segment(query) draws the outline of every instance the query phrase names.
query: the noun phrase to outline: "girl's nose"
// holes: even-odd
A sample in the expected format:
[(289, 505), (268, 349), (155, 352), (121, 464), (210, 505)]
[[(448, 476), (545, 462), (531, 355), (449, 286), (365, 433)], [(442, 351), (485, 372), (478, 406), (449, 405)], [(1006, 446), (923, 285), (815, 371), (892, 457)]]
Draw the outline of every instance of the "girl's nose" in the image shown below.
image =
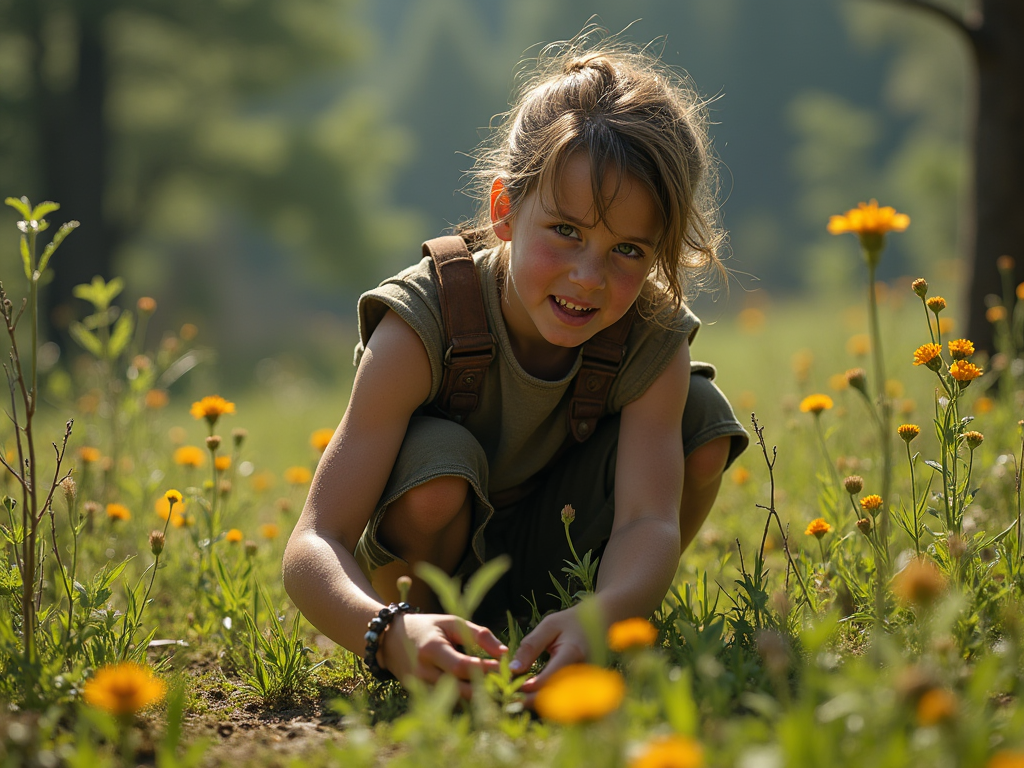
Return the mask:
[(570, 281), (585, 290), (594, 290), (602, 288), (604, 284), (604, 269), (603, 260), (594, 254), (582, 253), (575, 261), (569, 275)]

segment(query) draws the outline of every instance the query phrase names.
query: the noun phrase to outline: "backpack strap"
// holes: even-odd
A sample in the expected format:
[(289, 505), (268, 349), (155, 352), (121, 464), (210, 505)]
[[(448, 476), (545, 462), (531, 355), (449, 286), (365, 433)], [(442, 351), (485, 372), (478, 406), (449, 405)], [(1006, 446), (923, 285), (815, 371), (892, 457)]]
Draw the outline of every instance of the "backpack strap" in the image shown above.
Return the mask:
[(586, 441), (593, 433), (598, 421), (606, 412), (611, 385), (619, 371), (626, 352), (626, 342), (636, 314), (635, 304), (617, 322), (597, 334), (584, 344), (582, 350), (582, 364), (574, 380), (573, 391), (569, 406), (568, 417), (571, 436), (578, 442)]
[(493, 335), (489, 332), (479, 279), (473, 259), (463, 239), (458, 236), (445, 236), (426, 241), (423, 245), (423, 254), (431, 258), (435, 269), (444, 330), (448, 343), (445, 353), (441, 385), (433, 405), (449, 418), (460, 423), (477, 408), (484, 377), (494, 356), (495, 342)]

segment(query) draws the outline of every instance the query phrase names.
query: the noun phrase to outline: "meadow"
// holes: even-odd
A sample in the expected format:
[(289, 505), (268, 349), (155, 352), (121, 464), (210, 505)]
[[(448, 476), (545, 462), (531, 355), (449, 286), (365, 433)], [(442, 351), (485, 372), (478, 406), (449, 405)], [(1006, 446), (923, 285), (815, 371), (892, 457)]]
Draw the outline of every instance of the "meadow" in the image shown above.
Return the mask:
[[(297, 615), (281, 587), (280, 558), (321, 452), (343, 411), (350, 378), (320, 384), (280, 370), (272, 385), (238, 393), (215, 391), (201, 328), (189, 325), (155, 340), (145, 330), (160, 306), (152, 298), (118, 311), (119, 281), (95, 282), (78, 292), (95, 310), (72, 329), (82, 351), (73, 366), (49, 368), (37, 349), (35, 308), (39, 281), (48, 269), (61, 269), (56, 247), (42, 247), (60, 222), (58, 210), (10, 200), (22, 215), (21, 237), (26, 275), (4, 275), (10, 420), (0, 430), (4, 458), (0, 630), (0, 766), (158, 765), (447, 766), (489, 765), (771, 768), (785, 766), (1024, 766), (1024, 712), (1018, 704), (1024, 640), (1024, 553), (1021, 519), (1024, 291), (1011, 284), (989, 311), (1000, 352), (985, 358), (957, 334), (959, 281), (953, 268), (875, 284), (886, 236), (898, 237), (899, 219), (862, 207), (844, 217), (851, 260), (865, 262), (861, 281), (828, 294), (775, 303), (757, 292), (700, 331), (693, 352), (718, 364), (720, 383), (751, 430), (752, 445), (728, 471), (713, 514), (679, 564), (676, 583), (657, 614), (602, 629), (594, 616), (591, 661), (554, 678), (533, 713), (524, 709), (509, 669), (476, 681), (473, 701), (461, 704), (453, 680), (430, 687), (375, 682), (358, 659), (321, 636)], [(468, 616), (487, 576), (465, 586), (431, 576), (447, 611)], [(561, 577), (566, 602), (587, 601), (587, 563), (576, 561)], [(512, 627), (508, 639), (513, 648), (523, 628)]]

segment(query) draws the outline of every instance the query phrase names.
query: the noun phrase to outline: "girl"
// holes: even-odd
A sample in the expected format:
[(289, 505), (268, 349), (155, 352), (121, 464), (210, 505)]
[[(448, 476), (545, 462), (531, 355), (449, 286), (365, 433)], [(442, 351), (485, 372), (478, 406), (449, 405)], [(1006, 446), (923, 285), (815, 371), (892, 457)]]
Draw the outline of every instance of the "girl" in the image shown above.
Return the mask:
[[(707, 141), (701, 107), (676, 76), (646, 55), (617, 45), (585, 51), (580, 39), (546, 51), (493, 140), (479, 153), (476, 171), (482, 211), (464, 235), (485, 246), (473, 256), (487, 329), (494, 341), (493, 359), (470, 377), (473, 407), (459, 411), (459, 422), (435, 414), (451, 357), (448, 315), (465, 308), (439, 296), (438, 273), (429, 257), (360, 297), (357, 372), (347, 410), (322, 460), (284, 558), (284, 584), (299, 609), (324, 634), (365, 658), (375, 675), (430, 681), (453, 674), (468, 697), (473, 669), (494, 670), (506, 648), (486, 626), (505, 625), (506, 610), (518, 618), (551, 611), (525, 636), (512, 661), (512, 672), (524, 672), (546, 650), (551, 656), (543, 671), (521, 688), (532, 695), (557, 668), (585, 659), (588, 645), (575, 608), (558, 611), (548, 573), (559, 574), (569, 553), (559, 513), (566, 503), (576, 510), (571, 533), (577, 549), (601, 556), (595, 596), (605, 623), (655, 612), (671, 585), (680, 557), (711, 509), (724, 468), (747, 446), (747, 435), (713, 381), (713, 367), (691, 362), (689, 348), (700, 322), (683, 303), (684, 285), (720, 269)], [(399, 599), (395, 581), (423, 560), (462, 577), (498, 554), (509, 554), (513, 566), (487, 597), (468, 628), (489, 659), (465, 655), (456, 618), (435, 612), (436, 599), (424, 583), (414, 579), (408, 601), (422, 613), (386, 603)], [(581, 360), (595, 341), (621, 331), (625, 341), (605, 363)]]

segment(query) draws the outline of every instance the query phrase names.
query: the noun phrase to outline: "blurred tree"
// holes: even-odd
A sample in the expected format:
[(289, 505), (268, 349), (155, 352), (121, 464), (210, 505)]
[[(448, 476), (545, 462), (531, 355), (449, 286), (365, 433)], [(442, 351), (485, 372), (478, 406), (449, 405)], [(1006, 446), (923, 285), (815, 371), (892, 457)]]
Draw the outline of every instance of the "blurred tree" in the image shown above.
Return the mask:
[(131, 240), (170, 244), (209, 235), (225, 209), (263, 226), (290, 251), (318, 255), (334, 277), (364, 278), (367, 262), (403, 233), (384, 205), (387, 181), (405, 146), (403, 135), (381, 124), (379, 104), (362, 95), (339, 97), (338, 76), (360, 56), (366, 36), (352, 25), (353, 0), (0, 0), (0, 174), (8, 193), (61, 202), (61, 218), (78, 218), (84, 225), (66, 245), (50, 291), (51, 324), (62, 328), (71, 316), (71, 287), (98, 274), (110, 278), (117, 252)]
[(1024, 140), (1024, 4), (1018, 0), (973, 0), (961, 9), (953, 9), (928, 0), (886, 0), (892, 4), (918, 10), (946, 22), (966, 41), (975, 69), (974, 127), (972, 139), (973, 166), (971, 238), (967, 254), (969, 264), (968, 313), (967, 334), (979, 349), (993, 350), (993, 329), (985, 317), (987, 295), (1002, 296), (1003, 290), (995, 265), (996, 258), (1004, 254), (1015, 257), (1014, 283), (1024, 282), (1024, 217), (1019, 214), (1024, 208)]

